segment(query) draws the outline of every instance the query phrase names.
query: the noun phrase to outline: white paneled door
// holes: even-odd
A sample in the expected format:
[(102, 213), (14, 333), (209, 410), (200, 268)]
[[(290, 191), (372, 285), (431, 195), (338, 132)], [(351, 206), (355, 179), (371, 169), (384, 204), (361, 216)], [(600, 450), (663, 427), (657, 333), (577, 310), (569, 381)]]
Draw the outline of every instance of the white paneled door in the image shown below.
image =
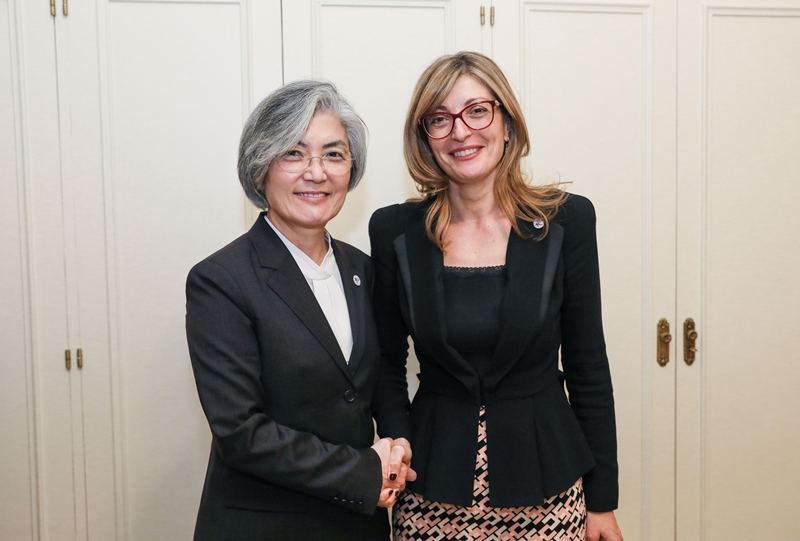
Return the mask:
[(769, 2), (734, 0), (719, 4), (693, 0), (679, 1), (678, 47), (678, 275), (676, 328), (692, 317), (698, 332), (696, 360), (690, 367), (684, 363), (683, 340), (677, 340), (677, 448), (676, 537), (682, 541), (797, 539), (800, 526), (796, 508), (800, 498), (800, 465), (796, 459), (800, 441), (800, 355), (796, 344), (800, 329), (800, 244), (797, 233), (800, 228), (800, 10), (798, 0)]
[(620, 469), (620, 506), (617, 515), (626, 539), (674, 540), (674, 362), (662, 368), (656, 363), (656, 320), (674, 315), (675, 243), (674, 216), (675, 192), (675, 1), (633, 2), (536, 2), (495, 0), (496, 12), (494, 57), (518, 86), (532, 141), (529, 172), (535, 182), (566, 182), (566, 190), (588, 196), (596, 206), (605, 334), (615, 391)]

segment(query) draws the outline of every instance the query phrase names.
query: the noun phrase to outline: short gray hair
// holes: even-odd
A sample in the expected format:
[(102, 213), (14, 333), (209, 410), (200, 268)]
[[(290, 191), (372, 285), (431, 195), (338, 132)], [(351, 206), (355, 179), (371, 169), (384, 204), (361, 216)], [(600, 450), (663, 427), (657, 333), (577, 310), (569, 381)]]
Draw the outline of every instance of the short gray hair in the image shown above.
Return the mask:
[(338, 117), (346, 131), (352, 160), (348, 190), (352, 190), (359, 182), (363, 175), (366, 163), (367, 139), (368, 135), (366, 126), (347, 99), (340, 93), (334, 84), (324, 81), (304, 79), (292, 82), (280, 87), (258, 104), (245, 123), (240, 140), (238, 163), (239, 179), (248, 198), (259, 208), (267, 208), (269, 204), (266, 198), (264, 187), (266, 173), (272, 162), (279, 159), (301, 141), (315, 113), (323, 111), (333, 113)]

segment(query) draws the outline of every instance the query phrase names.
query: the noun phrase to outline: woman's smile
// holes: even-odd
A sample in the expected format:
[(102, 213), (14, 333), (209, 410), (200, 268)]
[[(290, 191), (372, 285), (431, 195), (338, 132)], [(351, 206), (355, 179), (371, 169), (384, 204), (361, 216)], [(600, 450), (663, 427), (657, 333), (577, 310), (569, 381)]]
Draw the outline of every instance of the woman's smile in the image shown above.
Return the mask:
[(462, 150), (457, 150), (451, 153), (451, 154), (457, 158), (464, 158), (472, 156), (480, 150), (480, 146)]

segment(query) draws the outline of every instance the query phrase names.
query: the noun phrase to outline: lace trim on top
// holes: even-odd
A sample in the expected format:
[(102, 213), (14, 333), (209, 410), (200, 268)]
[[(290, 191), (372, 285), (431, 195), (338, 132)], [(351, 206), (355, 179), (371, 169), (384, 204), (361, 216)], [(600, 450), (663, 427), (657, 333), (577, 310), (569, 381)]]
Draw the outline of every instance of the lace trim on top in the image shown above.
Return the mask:
[(478, 267), (467, 267), (445, 266), (444, 269), (445, 273), (453, 274), (460, 277), (467, 277), (479, 275), (486, 276), (495, 276), (503, 273), (505, 265), (496, 265), (498, 266)]

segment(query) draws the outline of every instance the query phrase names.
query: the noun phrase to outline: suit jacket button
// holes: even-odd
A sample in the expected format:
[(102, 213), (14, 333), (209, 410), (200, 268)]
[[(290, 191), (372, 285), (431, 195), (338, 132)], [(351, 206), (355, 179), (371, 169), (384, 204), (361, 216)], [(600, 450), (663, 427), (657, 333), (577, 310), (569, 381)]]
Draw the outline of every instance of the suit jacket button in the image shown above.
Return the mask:
[(353, 500), (350, 500), (348, 504), (348, 507), (352, 509), (353, 508), (355, 508), (356, 504), (357, 503)]
[(359, 501), (357, 504), (357, 510), (362, 511), (364, 509), (364, 505), (362, 501)]
[(355, 401), (356, 395), (354, 391), (348, 389), (344, 394), (344, 398), (346, 402), (351, 403)]
[(335, 504), (339, 504), (340, 500), (338, 497), (334, 496), (332, 499), (332, 502)]

